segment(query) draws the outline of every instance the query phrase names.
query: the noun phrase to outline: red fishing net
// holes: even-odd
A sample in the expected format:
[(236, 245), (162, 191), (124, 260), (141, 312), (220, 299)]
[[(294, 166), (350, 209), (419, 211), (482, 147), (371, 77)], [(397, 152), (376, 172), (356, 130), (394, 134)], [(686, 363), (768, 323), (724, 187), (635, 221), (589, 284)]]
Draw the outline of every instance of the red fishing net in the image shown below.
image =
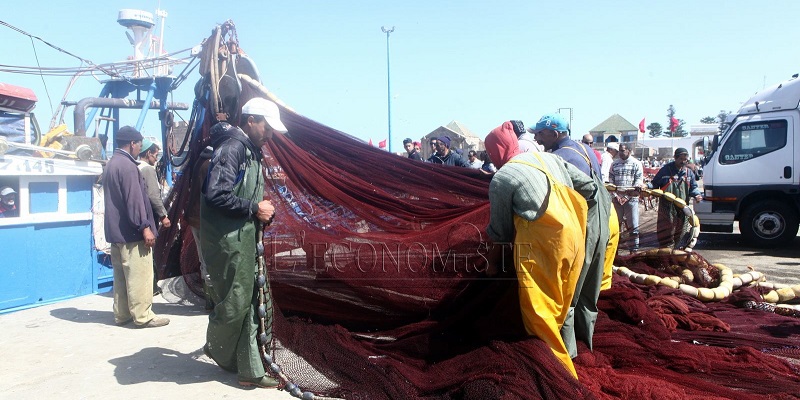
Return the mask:
[[(276, 136), (265, 148), (267, 187), (265, 195), (276, 208), (275, 220), (264, 232), (268, 273), (275, 302), (273, 357), (286, 375), (306, 392), (352, 399), (607, 399), (722, 399), (797, 398), (800, 388), (797, 360), (800, 331), (799, 319), (740, 308), (732, 303), (702, 303), (671, 288), (635, 284), (615, 275), (613, 288), (601, 293), (593, 353), (582, 345), (575, 363), (580, 381), (574, 380), (540, 339), (526, 336), (521, 322), (515, 274), (509, 270), (490, 280), (483, 274), (489, 243), (484, 231), (488, 221), (488, 176), (476, 170), (416, 162), (378, 149), (281, 107), (282, 118), (290, 134)], [(190, 233), (183, 220), (159, 238), (158, 256), (167, 274), (180, 273), (201, 294), (197, 259)], [(190, 157), (171, 195), (170, 219), (178, 220), (187, 201), (193, 162), (205, 144), (210, 122), (200, 119), (200, 135), (191, 140)], [(245, 84), (239, 104), (257, 94)]]

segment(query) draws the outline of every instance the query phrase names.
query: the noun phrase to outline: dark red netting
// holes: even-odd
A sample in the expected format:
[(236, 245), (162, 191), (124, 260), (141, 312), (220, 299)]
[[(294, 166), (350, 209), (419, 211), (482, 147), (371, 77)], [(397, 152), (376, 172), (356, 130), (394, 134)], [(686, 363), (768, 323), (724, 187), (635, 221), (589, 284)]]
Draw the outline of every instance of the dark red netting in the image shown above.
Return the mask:
[[(349, 136), (281, 107), (282, 119), (290, 133), (276, 138), (264, 148), (268, 183), (265, 195), (276, 207), (275, 221), (265, 230), (266, 262), (276, 305), (274, 360), (295, 384), (318, 395), (362, 399), (800, 399), (800, 319), (740, 308), (735, 302), (702, 303), (673, 289), (635, 284), (615, 275), (613, 288), (601, 293), (593, 353), (583, 345), (575, 362), (580, 381), (574, 380), (540, 339), (526, 336), (520, 320), (516, 279), (512, 270), (488, 280), (483, 273), (489, 244), (484, 232), (488, 219), (488, 177), (475, 170), (415, 162), (372, 147)], [(158, 256), (168, 268), (161, 274), (180, 273), (200, 294), (197, 259), (191, 235), (183, 220), (159, 239)], [(193, 162), (206, 142), (196, 137), (190, 145), (190, 157), (171, 195), (170, 218), (179, 221), (186, 203)], [(257, 93), (245, 84), (239, 105)], [(207, 138), (210, 122), (202, 120), (202, 136)]]

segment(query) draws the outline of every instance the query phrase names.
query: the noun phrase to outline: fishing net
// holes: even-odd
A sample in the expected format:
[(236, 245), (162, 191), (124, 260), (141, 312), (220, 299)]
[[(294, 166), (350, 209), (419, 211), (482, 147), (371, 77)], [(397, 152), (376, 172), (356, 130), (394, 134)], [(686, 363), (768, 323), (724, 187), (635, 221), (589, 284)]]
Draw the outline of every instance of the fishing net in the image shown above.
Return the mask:
[[(629, 275), (615, 274), (612, 288), (601, 293), (593, 353), (581, 343), (575, 364), (580, 380), (574, 380), (539, 338), (527, 336), (521, 322), (516, 278), (512, 269), (490, 279), (483, 273), (490, 244), (484, 233), (489, 218), (488, 191), (490, 177), (476, 170), (423, 163), (387, 153), (281, 106), (281, 116), (290, 133), (276, 136), (265, 148), (266, 197), (276, 208), (275, 219), (264, 231), (265, 260), (275, 306), (269, 357), (287, 381), (285, 389), (300, 397), (329, 396), (353, 399), (605, 399), (720, 399), (795, 398), (800, 391), (800, 375), (797, 368), (800, 319), (739, 307), (743, 301), (761, 302), (760, 294), (749, 288), (751, 296), (717, 303), (700, 302), (699, 294), (669, 286), (674, 277), (684, 275), (672, 265), (695, 270), (706, 282), (684, 281), (687, 287), (711, 286), (734, 279), (695, 253), (675, 252), (620, 255), (615, 263)], [(202, 293), (196, 252), (190, 232), (181, 218), (190, 194), (190, 181), (216, 112), (198, 96), (188, 159), (170, 196), (170, 218), (179, 222), (158, 238), (157, 251), (162, 276), (181, 274), (198, 294)], [(242, 77), (238, 105), (257, 95), (270, 96), (255, 80)], [(235, 111), (227, 118), (236, 121)]]

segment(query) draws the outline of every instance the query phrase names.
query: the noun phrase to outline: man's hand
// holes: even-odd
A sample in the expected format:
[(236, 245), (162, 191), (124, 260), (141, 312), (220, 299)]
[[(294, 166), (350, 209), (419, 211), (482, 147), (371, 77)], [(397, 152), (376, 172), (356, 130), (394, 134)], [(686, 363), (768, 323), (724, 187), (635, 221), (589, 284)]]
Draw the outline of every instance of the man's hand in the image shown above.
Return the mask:
[(697, 202), (701, 202), (703, 198), (703, 196), (702, 195), (698, 195), (694, 197), (696, 203)]
[(166, 228), (170, 228), (171, 227), (171, 223), (170, 219), (166, 216), (165, 216), (161, 219), (162, 227)]
[(143, 233), (144, 241), (146, 246), (151, 248), (155, 246), (156, 239), (154, 234), (151, 231), (149, 227), (147, 227), (141, 232)]
[(258, 203), (258, 211), (256, 216), (258, 220), (264, 223), (269, 223), (274, 215), (274, 208), (269, 200), (264, 200)]

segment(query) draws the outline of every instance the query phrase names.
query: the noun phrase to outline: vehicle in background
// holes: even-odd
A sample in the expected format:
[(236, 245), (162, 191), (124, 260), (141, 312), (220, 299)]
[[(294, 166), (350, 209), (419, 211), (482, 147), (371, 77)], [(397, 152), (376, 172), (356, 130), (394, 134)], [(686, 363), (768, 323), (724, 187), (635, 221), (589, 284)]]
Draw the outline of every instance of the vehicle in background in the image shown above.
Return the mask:
[(740, 231), (750, 243), (762, 247), (773, 247), (788, 244), (797, 234), (800, 221), (800, 177), (797, 172), (800, 162), (800, 109), (800, 82), (796, 73), (791, 79), (763, 90), (747, 100), (729, 121), (727, 129), (722, 133), (704, 140), (704, 200), (694, 206), (700, 220), (702, 232), (733, 232), (733, 221), (739, 221)]

